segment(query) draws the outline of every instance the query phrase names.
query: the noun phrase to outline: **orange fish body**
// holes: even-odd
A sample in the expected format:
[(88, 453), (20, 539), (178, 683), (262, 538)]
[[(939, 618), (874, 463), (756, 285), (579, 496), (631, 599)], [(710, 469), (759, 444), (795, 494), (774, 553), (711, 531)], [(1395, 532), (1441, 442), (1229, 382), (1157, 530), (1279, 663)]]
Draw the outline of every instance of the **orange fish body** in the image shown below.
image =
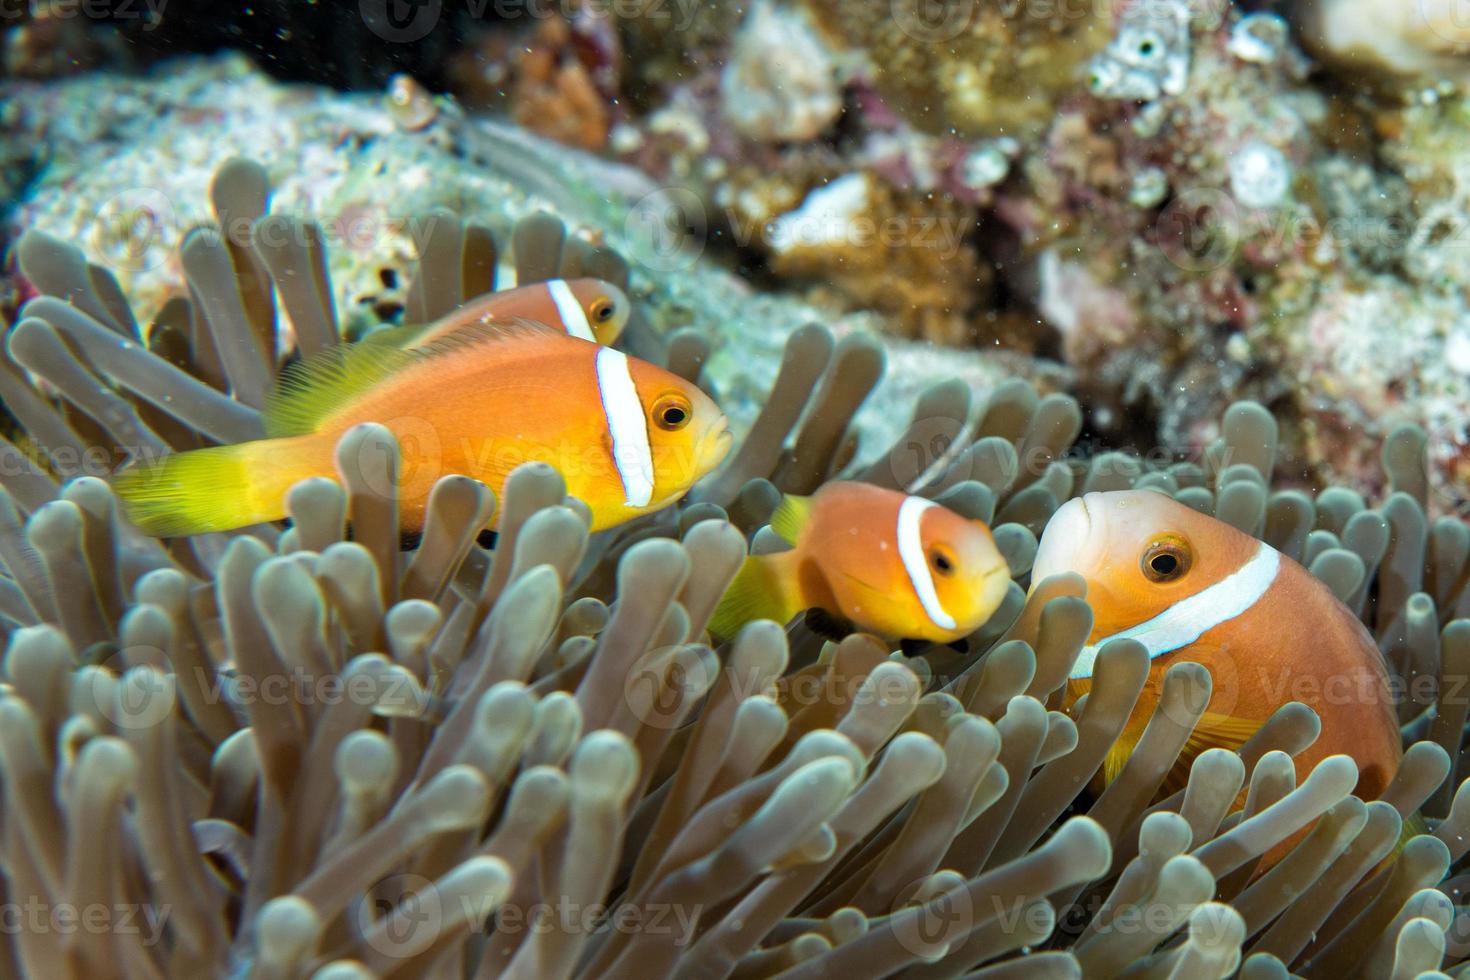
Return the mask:
[(421, 529), (429, 492), (439, 477), (457, 472), (482, 481), (499, 494), (509, 471), (528, 461), (549, 462), (563, 474), (570, 492), (592, 510), (594, 530), (609, 527), (669, 505), (723, 458), (732, 440), (718, 407), (692, 384), (654, 365), (535, 324), (507, 326), (465, 328), (428, 347), (404, 350), (391, 345), (361, 344), (330, 351), (287, 374), (267, 411), (267, 434), (276, 438), (179, 454), (120, 473), (114, 484), (133, 521), (150, 533), (169, 536), (233, 528), (285, 517), (285, 493), (301, 479), (334, 476), (336, 443), (348, 429), (365, 422), (381, 423), (396, 436), (402, 457), (398, 490), (402, 527)]
[(385, 341), (412, 348), (427, 347), (462, 329), (527, 320), (547, 324), (571, 336), (609, 346), (620, 336), (630, 316), (631, 304), (621, 289), (611, 283), (596, 278), (578, 278), (568, 280), (556, 279), (489, 293), (471, 300), (433, 323), (423, 326), (391, 328), (369, 335), (373, 342)]
[(1282, 705), (1295, 700), (1314, 708), (1323, 723), (1318, 739), (1295, 758), (1299, 781), (1325, 756), (1342, 753), (1354, 758), (1360, 770), (1359, 796), (1377, 799), (1394, 774), (1403, 751), (1382, 654), (1361, 622), (1309, 571), (1256, 538), (1152, 490), (1087, 493), (1060, 508), (1045, 528), (1033, 569), (1033, 584), (1060, 572), (1074, 571), (1086, 578), (1094, 629), (1072, 673), (1069, 703), (1089, 688), (1098, 646), (1124, 635), (1143, 642), (1154, 662), (1124, 733), (1106, 763), (1105, 778), (1111, 780), (1126, 762), (1160, 698), (1165, 671), (1175, 662), (1196, 661), (1211, 671), (1212, 699), (1170, 781), (1177, 788), (1194, 756), (1209, 747), (1236, 748)]
[(1011, 575), (987, 527), (923, 498), (860, 483), (832, 481), (808, 498), (787, 496), (772, 519), (772, 528), (793, 545), (789, 551), (748, 557), (711, 622), (711, 633), (728, 638), (749, 620), (762, 618), (784, 623), (803, 610), (817, 608), (851, 622), (856, 628), (891, 639), (916, 638), (945, 643), (968, 635), (986, 621), (1004, 597)]

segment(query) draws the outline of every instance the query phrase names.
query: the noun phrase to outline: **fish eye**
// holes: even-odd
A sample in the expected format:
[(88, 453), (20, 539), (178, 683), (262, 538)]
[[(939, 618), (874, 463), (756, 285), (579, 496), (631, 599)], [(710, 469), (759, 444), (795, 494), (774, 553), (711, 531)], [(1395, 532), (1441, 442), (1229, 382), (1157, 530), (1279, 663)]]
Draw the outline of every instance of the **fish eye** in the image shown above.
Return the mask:
[(654, 405), (653, 418), (658, 426), (667, 431), (676, 431), (684, 427), (689, 422), (692, 412), (690, 404), (682, 395), (670, 395), (662, 398)]
[(1191, 555), (1187, 545), (1177, 540), (1167, 539), (1152, 543), (1144, 552), (1140, 565), (1143, 574), (1151, 581), (1161, 583), (1175, 581), (1187, 572), (1191, 563)]
[(593, 320), (600, 323), (605, 323), (613, 317), (616, 311), (615, 304), (608, 296), (600, 296), (590, 304), (590, 312)]
[(930, 563), (935, 572), (943, 576), (947, 576), (953, 573), (956, 567), (955, 559), (947, 550), (941, 547), (934, 547), (930, 552), (929, 557)]

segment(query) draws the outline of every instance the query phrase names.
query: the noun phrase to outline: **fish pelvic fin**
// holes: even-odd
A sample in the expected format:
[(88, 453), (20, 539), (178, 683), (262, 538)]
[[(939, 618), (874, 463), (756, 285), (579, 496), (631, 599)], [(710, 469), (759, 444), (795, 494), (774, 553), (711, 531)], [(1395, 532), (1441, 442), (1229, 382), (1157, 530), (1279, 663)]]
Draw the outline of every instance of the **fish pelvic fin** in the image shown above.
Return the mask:
[(805, 607), (794, 595), (783, 554), (748, 556), (715, 609), (708, 626), (711, 635), (720, 639), (732, 639), (746, 623), (759, 619), (768, 619), (784, 625)]
[(293, 463), (294, 454), (288, 440), (263, 440), (230, 446), (212, 447), (170, 455), (131, 467), (113, 476), (112, 485), (129, 520), (149, 535), (171, 537), (229, 530), (286, 517), (285, 495), (293, 484), (316, 473)]

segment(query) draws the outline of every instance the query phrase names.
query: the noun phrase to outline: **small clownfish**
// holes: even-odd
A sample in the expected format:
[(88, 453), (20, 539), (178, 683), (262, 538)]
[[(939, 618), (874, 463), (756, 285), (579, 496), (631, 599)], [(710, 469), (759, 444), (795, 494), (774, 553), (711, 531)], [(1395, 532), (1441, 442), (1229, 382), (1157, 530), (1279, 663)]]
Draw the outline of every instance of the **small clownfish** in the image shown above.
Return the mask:
[(789, 551), (747, 557), (711, 619), (711, 634), (729, 639), (748, 621), (765, 618), (784, 624), (804, 610), (817, 609), (850, 622), (856, 628), (893, 640), (907, 638), (947, 643), (967, 636), (988, 620), (1006, 594), (1011, 572), (986, 526), (924, 498), (857, 482), (831, 482), (809, 497), (785, 496), (772, 518), (771, 528), (793, 546)]
[(285, 518), (287, 490), (305, 478), (334, 476), (336, 443), (347, 430), (364, 422), (382, 423), (393, 433), (400, 446), (399, 505), (402, 530), (421, 530), (430, 489), (441, 475), (463, 474), (484, 482), (499, 496), (509, 471), (528, 461), (546, 461), (562, 472), (569, 493), (591, 509), (593, 531), (607, 528), (669, 505), (723, 460), (733, 442), (724, 416), (707, 394), (669, 371), (534, 322), (468, 326), (424, 348), (404, 349), (388, 344), (343, 345), (288, 368), (266, 408), (266, 439), (180, 453), (122, 471), (112, 481), (130, 519), (148, 534), (174, 536), (223, 530)]
[(1167, 790), (1182, 787), (1194, 757), (1212, 746), (1235, 750), (1286, 702), (1301, 701), (1316, 710), (1322, 725), (1319, 739), (1294, 758), (1299, 781), (1324, 757), (1349, 754), (1359, 766), (1358, 796), (1377, 799), (1394, 775), (1402, 755), (1400, 730), (1391, 700), (1382, 654), (1362, 623), (1310, 572), (1266, 543), (1151, 489), (1087, 494), (1064, 503), (1044, 529), (1032, 570), (1033, 588), (1049, 576), (1074, 571), (1087, 581), (1087, 600), (1094, 614), (1093, 630), (1072, 671), (1067, 706), (1089, 688), (1099, 647), (1111, 639), (1128, 636), (1144, 644), (1154, 664), (1124, 731), (1104, 762), (1103, 779), (1111, 783), (1132, 753), (1160, 698), (1165, 671), (1175, 662), (1196, 661), (1210, 670), (1214, 682), (1211, 701), (1165, 785)]
[(463, 329), (528, 320), (546, 324), (571, 336), (609, 347), (619, 338), (631, 315), (631, 304), (625, 293), (614, 284), (595, 278), (578, 278), (569, 280), (555, 279), (485, 294), (468, 302), (430, 324), (390, 328), (376, 331), (364, 339), (374, 343), (388, 343), (407, 348), (427, 347)]

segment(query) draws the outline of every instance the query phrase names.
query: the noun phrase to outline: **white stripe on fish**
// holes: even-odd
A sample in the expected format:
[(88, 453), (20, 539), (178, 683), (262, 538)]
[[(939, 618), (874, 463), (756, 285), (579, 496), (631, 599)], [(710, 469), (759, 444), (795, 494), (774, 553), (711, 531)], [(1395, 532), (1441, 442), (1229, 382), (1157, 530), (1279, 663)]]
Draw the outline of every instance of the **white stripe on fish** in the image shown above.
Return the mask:
[(611, 348), (600, 348), (596, 358), (596, 370), (600, 395), (612, 443), (613, 460), (623, 484), (626, 504), (631, 507), (645, 507), (652, 501), (654, 486), (653, 460), (644, 411), (631, 376), (627, 356)]
[(955, 621), (942, 606), (937, 594), (920, 534), (920, 525), (923, 512), (936, 505), (932, 501), (914, 496), (907, 496), (899, 508), (897, 527), (897, 542), (900, 558), (920, 603), (930, 620), (940, 629), (955, 629)]
[(1192, 596), (1181, 600), (1151, 619), (1107, 637), (1083, 648), (1071, 672), (1071, 679), (1086, 679), (1092, 676), (1099, 648), (1111, 640), (1125, 638), (1135, 639), (1144, 645), (1150, 658), (1154, 659), (1193, 643), (1206, 632), (1243, 614), (1261, 598), (1275, 581), (1280, 567), (1280, 554), (1273, 548), (1263, 542), (1254, 556), (1236, 571)]
[(560, 279), (553, 279), (545, 283), (567, 332), (571, 336), (590, 341), (596, 339), (582, 307), (566, 282)]

